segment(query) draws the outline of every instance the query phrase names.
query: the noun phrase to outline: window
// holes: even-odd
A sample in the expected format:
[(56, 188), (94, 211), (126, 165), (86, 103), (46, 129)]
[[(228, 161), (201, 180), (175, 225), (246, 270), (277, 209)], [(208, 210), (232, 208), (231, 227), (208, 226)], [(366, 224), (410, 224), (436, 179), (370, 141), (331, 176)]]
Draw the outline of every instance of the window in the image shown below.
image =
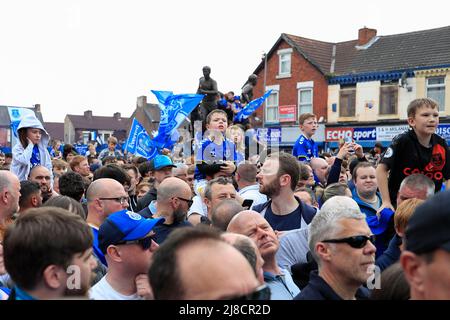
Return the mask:
[(84, 144), (88, 144), (90, 140), (90, 135), (91, 137), (90, 131), (83, 131), (82, 134), (82, 139)]
[(298, 93), (298, 97), (299, 115), (303, 114), (304, 113), (313, 113), (312, 103), (313, 95), (313, 89), (311, 88), (308, 88), (304, 89), (299, 89)]
[(277, 78), (291, 77), (291, 56), (293, 51), (292, 48), (287, 48), (289, 49), (284, 49), (278, 50), (279, 60), (279, 70)]
[(356, 87), (352, 86), (350, 87), (341, 87), (340, 93), (339, 112), (339, 116), (342, 117), (354, 117), (355, 115), (356, 93)]
[(391, 84), (387, 85), (382, 85), (380, 88), (380, 106), (379, 113), (380, 115), (384, 115), (397, 114), (397, 110), (398, 84)]
[(434, 77), (430, 78), (427, 78), (426, 86), (427, 92), (427, 97), (432, 99), (436, 101), (438, 103), (439, 107), (439, 111), (445, 111), (445, 77)]
[(286, 74), (290, 74), (291, 70), (291, 54), (289, 53), (285, 53), (287, 54), (281, 54), (280, 57), (280, 70), (279, 74), (282, 75)]
[(272, 92), (267, 99), (266, 104), (266, 122), (269, 123), (277, 123), (279, 120), (279, 109), (278, 111), (279, 103), (279, 92), (277, 91), (272, 91)]
[(98, 132), (98, 136), (103, 143), (105, 144), (107, 143), (107, 139), (111, 136), (113, 135), (113, 131), (99, 130)]

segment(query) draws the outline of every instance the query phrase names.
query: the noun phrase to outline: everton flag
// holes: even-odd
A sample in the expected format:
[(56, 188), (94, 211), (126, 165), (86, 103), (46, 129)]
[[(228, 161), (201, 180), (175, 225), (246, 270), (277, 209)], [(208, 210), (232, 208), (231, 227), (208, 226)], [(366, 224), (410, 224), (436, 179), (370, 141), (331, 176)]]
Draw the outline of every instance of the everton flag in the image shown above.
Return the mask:
[(177, 135), (176, 132), (177, 129), (199, 103), (203, 99), (204, 95), (194, 94), (182, 94), (174, 95), (173, 92), (167, 91), (156, 91), (152, 90), (158, 100), (161, 113), (160, 125), (158, 131), (153, 140), (154, 146), (160, 149), (166, 148), (171, 149), (175, 143)]
[(255, 111), (260, 107), (267, 97), (271, 94), (272, 90), (268, 90), (263, 96), (253, 100), (247, 104), (244, 108), (235, 115), (234, 121), (237, 122), (241, 122), (246, 119)]
[(155, 157), (158, 153), (158, 149), (154, 145), (153, 141), (151, 140), (144, 127), (134, 118), (131, 127), (129, 136), (126, 142), (125, 150), (135, 155), (144, 157), (149, 160)]

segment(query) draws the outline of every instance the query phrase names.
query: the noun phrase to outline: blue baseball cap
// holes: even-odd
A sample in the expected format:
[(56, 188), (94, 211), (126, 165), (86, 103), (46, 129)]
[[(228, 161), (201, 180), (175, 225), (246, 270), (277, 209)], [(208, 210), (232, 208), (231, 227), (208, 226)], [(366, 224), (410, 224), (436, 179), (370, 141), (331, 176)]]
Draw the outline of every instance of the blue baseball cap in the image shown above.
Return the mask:
[(126, 210), (122, 210), (109, 215), (108, 217), (102, 224), (99, 229), (98, 236), (99, 249), (105, 254), (109, 245), (113, 245), (123, 241), (129, 241), (138, 240), (143, 238), (152, 231), (155, 226), (163, 223), (166, 219), (162, 218), (146, 219), (139, 214)]
[(170, 157), (169, 157), (165, 155), (157, 155), (155, 158), (150, 161), (150, 166), (151, 170), (159, 170), (165, 167), (176, 167), (173, 163)]

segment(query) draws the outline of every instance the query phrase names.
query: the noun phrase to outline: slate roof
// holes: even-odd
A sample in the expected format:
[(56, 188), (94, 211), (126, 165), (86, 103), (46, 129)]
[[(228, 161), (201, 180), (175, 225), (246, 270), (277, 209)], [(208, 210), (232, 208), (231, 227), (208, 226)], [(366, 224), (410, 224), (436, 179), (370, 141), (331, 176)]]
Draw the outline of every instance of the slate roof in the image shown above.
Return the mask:
[[(325, 75), (334, 76), (378, 72), (419, 69), (429, 67), (450, 66), (450, 26), (439, 28), (385, 36), (377, 36), (377, 40), (372, 43), (367, 49), (360, 50), (356, 48), (358, 39), (336, 43), (325, 42), (283, 33), (268, 53), (269, 58), (277, 49), (281, 41), (285, 41)], [(253, 72), (257, 73), (265, 65), (263, 60)], [(333, 66), (333, 50), (335, 46), (335, 62)]]
[(54, 122), (45, 122), (44, 127), (49, 134), (52, 140), (53, 139), (57, 139), (63, 141), (64, 141), (64, 123)]
[(83, 115), (73, 115), (67, 114), (67, 118), (68, 117), (72, 123), (75, 129), (86, 129), (109, 130), (115, 131), (118, 130), (127, 130), (130, 123), (130, 119), (123, 117), (119, 118), (119, 120), (114, 118), (115, 117), (99, 116), (86, 117)]
[(392, 35), (382, 36), (366, 50), (358, 50), (355, 48), (356, 40), (337, 44), (336, 61), (336, 65), (335, 74), (340, 75), (355, 73), (359, 73), (400, 70), (417, 69), (423, 67), (432, 67), (446, 65), (450, 65), (450, 26), (440, 28)]

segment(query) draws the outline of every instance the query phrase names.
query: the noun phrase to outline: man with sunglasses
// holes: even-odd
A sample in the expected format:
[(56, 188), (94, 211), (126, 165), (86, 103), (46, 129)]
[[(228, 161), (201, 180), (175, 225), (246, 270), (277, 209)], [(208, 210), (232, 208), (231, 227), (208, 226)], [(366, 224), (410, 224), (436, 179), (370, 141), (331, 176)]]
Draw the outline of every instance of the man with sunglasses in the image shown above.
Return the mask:
[(141, 215), (125, 210), (111, 214), (103, 223), (100, 227), (98, 235), (99, 247), (104, 254), (108, 264), (108, 273), (90, 290), (90, 298), (97, 300), (132, 300), (151, 299), (153, 296), (149, 284), (147, 274), (153, 254), (158, 247), (154, 240), (155, 233), (154, 228), (158, 225), (164, 222), (164, 218), (148, 219), (144, 219)]
[(192, 194), (190, 187), (186, 182), (178, 178), (170, 177), (161, 182), (157, 190), (157, 211), (152, 217), (161, 217), (165, 218), (165, 222), (155, 228), (156, 236), (156, 243), (161, 244), (172, 231), (178, 228), (186, 227), (191, 225), (186, 219), (186, 215), (193, 201), (191, 200)]
[(353, 199), (342, 196), (335, 196), (325, 203), (318, 214), (314, 217), (309, 227), (309, 248), (318, 266), (318, 271), (311, 272), (309, 282), (299, 295), (294, 298), (298, 300), (344, 300), (367, 299), (368, 291), (360, 287), (368, 282), (369, 277), (373, 274), (374, 268), (376, 247), (374, 245), (374, 238), (364, 216), (361, 212), (358, 205)]
[(103, 253), (99, 248), (98, 237), (98, 231), (100, 226), (110, 214), (126, 209), (128, 206), (128, 195), (123, 186), (116, 180), (108, 178), (100, 178), (92, 182), (88, 188), (86, 194), (88, 211), (86, 221), (91, 228), (94, 236), (93, 247), (93, 251), (96, 257), (107, 267), (107, 263)]

